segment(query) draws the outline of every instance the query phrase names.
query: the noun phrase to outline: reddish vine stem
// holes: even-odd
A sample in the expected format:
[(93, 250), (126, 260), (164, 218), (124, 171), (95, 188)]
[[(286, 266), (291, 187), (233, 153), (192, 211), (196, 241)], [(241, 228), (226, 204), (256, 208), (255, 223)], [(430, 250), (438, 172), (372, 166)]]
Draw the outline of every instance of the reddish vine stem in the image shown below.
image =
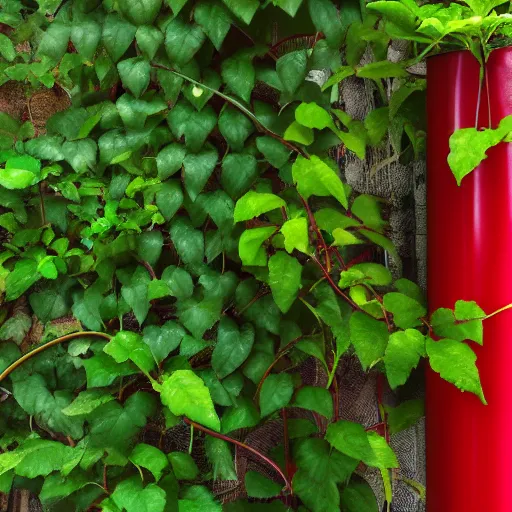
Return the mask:
[(314, 217), (313, 213), (306, 200), (299, 194), (299, 196), (306, 210), (309, 222), (316, 235), (318, 243), (321, 245), (324, 250), (325, 254), (325, 260), (327, 271), (330, 272), (331, 268), (331, 263), (329, 254), (329, 250)]
[(336, 247), (332, 247), (330, 248), (335, 255), (338, 260), (339, 263), (342, 270), (346, 270), (348, 268), (344, 260), (339, 251)]
[(242, 442), (219, 433), (209, 429), (185, 417), (184, 418), (185, 423), (206, 434), (228, 442), (246, 450), (252, 453), (272, 467), (280, 476), (283, 480), (285, 484), (285, 489), (293, 493), (291, 484), (287, 477), (278, 465), (278, 464), (273, 461), (257, 450), (249, 446)]

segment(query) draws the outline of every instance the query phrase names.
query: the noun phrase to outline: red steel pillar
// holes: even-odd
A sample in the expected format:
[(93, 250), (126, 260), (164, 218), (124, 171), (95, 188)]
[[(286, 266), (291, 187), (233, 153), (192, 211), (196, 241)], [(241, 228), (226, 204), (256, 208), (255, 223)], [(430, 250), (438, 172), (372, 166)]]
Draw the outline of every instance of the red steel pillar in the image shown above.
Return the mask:
[[(431, 312), (440, 307), (453, 307), (456, 299), (474, 300), (488, 313), (512, 302), (512, 144), (503, 143), (488, 151), (488, 158), (458, 186), (447, 164), (450, 135), (458, 128), (474, 127), (479, 93), (479, 64), (469, 52), (454, 52), (429, 58), (427, 79), (428, 143), (427, 163), (428, 209), (428, 298)], [(512, 512), (512, 311), (507, 311), (484, 322), (484, 347), (470, 342), (478, 357), (477, 361), (488, 406), (482, 405), (477, 397), (469, 393), (462, 393), (429, 370), (427, 374), (426, 431), (427, 461), (427, 512)], [(512, 48), (503, 48), (492, 52), (486, 68), (487, 87), (482, 90), (477, 127), (495, 127), (503, 117), (512, 114)]]

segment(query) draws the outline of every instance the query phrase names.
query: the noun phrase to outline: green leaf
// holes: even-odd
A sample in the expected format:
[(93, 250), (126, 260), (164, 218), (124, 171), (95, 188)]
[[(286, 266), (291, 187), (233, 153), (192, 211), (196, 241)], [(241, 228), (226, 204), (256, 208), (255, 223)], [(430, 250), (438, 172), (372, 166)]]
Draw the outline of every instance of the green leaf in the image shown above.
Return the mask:
[(184, 196), (179, 181), (175, 180), (170, 180), (161, 184), (156, 194), (156, 204), (159, 210), (167, 221), (171, 220), (181, 207), (183, 203)]
[(426, 308), (415, 300), (401, 293), (395, 292), (391, 292), (384, 295), (383, 300), (383, 305), (385, 309), (393, 314), (394, 323), (400, 328), (405, 329), (421, 325), (419, 318), (425, 316), (427, 312)]
[(387, 327), (385, 323), (377, 320), (360, 311), (355, 311), (350, 318), (350, 338), (360, 362), (365, 370), (375, 362), (383, 357), (388, 343), (389, 335)]
[(50, 475), (44, 479), (44, 482), (38, 497), (43, 504), (48, 504), (65, 498), (86, 486), (88, 482), (86, 476), (80, 473), (77, 473), (64, 478), (60, 475)]
[(137, 475), (128, 479), (121, 481), (116, 487), (111, 496), (112, 501), (119, 507), (119, 510), (126, 510), (126, 512), (164, 512), (166, 503), (166, 494), (164, 490), (152, 483), (143, 488), (143, 485), (139, 475)]
[(302, 85), (306, 76), (308, 59), (306, 50), (298, 50), (287, 53), (278, 59), (276, 66), (277, 73), (285, 92), (292, 94)]
[(328, 196), (334, 196), (345, 208), (349, 207), (343, 185), (340, 179), (334, 170), (317, 156), (312, 155), (310, 159), (298, 156), (292, 168), (293, 179), (299, 193), (307, 200), (310, 196), (314, 195), (323, 197)]
[(118, 0), (119, 7), (124, 16), (130, 20), (133, 23), (137, 25), (151, 25), (155, 20), (159, 12), (162, 5), (162, 0)]
[(8, 159), (5, 164), (5, 169), (0, 169), (0, 185), (8, 189), (23, 189), (35, 184), (40, 180), (40, 175), (41, 163), (36, 159), (27, 155), (22, 156), (15, 156)]
[(39, 56), (44, 56), (49, 57), (52, 61), (56, 63), (63, 57), (66, 52), (70, 35), (70, 28), (68, 25), (58, 21), (55, 21), (50, 24), (44, 32), (37, 52)]
[(144, 53), (148, 59), (152, 59), (164, 41), (164, 35), (155, 27), (148, 25), (143, 25), (136, 30), (135, 37), (137, 41), (137, 45)]
[(328, 512), (339, 509), (339, 499), (338, 483), (346, 483), (357, 466), (359, 461), (351, 458), (331, 448), (324, 439), (311, 438), (299, 440), (294, 456), (299, 470), (294, 475), (292, 484), (294, 491), (309, 509), (315, 512)]
[(256, 139), (256, 144), (258, 149), (272, 166), (278, 169), (282, 167), (288, 162), (290, 155), (290, 150), (284, 146), (281, 142), (270, 136), (261, 136)]
[[(256, 73), (252, 61), (252, 54), (242, 51), (227, 59), (223, 60), (221, 67), (222, 78), (231, 91), (236, 95), (243, 99), (246, 103), (250, 103), (251, 94), (256, 82)], [(235, 2), (239, 0), (229, 0)]]
[(188, 488), (183, 493), (179, 502), (179, 512), (222, 512), (223, 509), (220, 503), (217, 502), (207, 487), (194, 485)]
[(432, 314), (430, 322), (436, 334), (443, 337), (448, 337), (457, 341), (463, 341), (468, 339), (483, 345), (483, 320), (485, 313), (474, 303), (464, 303), (464, 301), (457, 301), (466, 305), (459, 307), (459, 316), (469, 316), (475, 313), (475, 320), (463, 318), (458, 319), (452, 310), (445, 308), (441, 308), (437, 310)]
[(281, 231), (285, 237), (284, 244), (286, 251), (291, 254), (294, 249), (306, 254), (309, 254), (309, 236), (307, 219), (303, 217), (287, 220), (281, 228)]
[(124, 284), (121, 289), (121, 294), (123, 298), (133, 311), (137, 320), (140, 325), (144, 322), (149, 311), (150, 305), (148, 297), (148, 287), (151, 279), (146, 269), (139, 265), (134, 272), (129, 284)]
[(135, 58), (126, 59), (118, 63), (117, 66), (121, 80), (125, 89), (128, 88), (137, 99), (144, 93), (148, 86), (150, 81), (150, 75), (151, 67), (149, 61), (142, 57), (133, 57)]
[(373, 491), (371, 487), (365, 482), (354, 481), (349, 483), (347, 487), (343, 491), (341, 495), (341, 502), (342, 510), (349, 512), (379, 512), (379, 506)]
[(116, 401), (109, 402), (98, 408), (88, 417), (89, 429), (89, 442), (91, 447), (100, 448), (112, 448), (124, 455), (128, 455), (133, 441), (147, 423), (147, 419), (155, 414), (156, 408), (156, 400), (151, 394), (137, 391), (126, 400), (123, 407)]
[(277, 496), (281, 493), (282, 486), (264, 476), (260, 473), (255, 471), (248, 471), (245, 475), (245, 486), (248, 496), (252, 498), (264, 499), (265, 498), (271, 498)]
[(239, 255), (243, 265), (246, 266), (267, 266), (267, 254), (265, 248), (261, 246), (266, 240), (276, 232), (276, 228), (272, 226), (273, 227), (264, 227), (256, 228), (244, 231), (241, 236), (239, 242)]
[(333, 415), (333, 401), (331, 395), (327, 389), (314, 386), (304, 386), (297, 391), (293, 404), (294, 406), (309, 410), (315, 411), (328, 419), (331, 419)]
[(32, 285), (38, 281), (41, 277), (37, 270), (38, 264), (32, 260), (22, 259), (16, 263), (14, 270), (8, 274), (5, 282), (6, 296), (7, 301), (15, 300), (27, 291)]
[(350, 286), (352, 286), (361, 282), (374, 286), (387, 286), (391, 284), (392, 280), (392, 276), (390, 271), (382, 265), (374, 263), (361, 263), (351, 266), (349, 270), (342, 272), (340, 276), (340, 287), (344, 288)]
[(282, 373), (278, 374), (270, 374), (265, 380), (261, 388), (259, 399), (260, 405), (260, 409), (262, 417), (267, 416), (287, 406), (291, 399), (294, 391), (293, 384), (293, 380), (291, 375), (287, 373)]
[(13, 44), (9, 38), (5, 34), (1, 33), (0, 36), (0, 55), (5, 59), (10, 62), (14, 60), (16, 56), (16, 52)]
[(62, 413), (68, 416), (75, 416), (86, 415), (90, 413), (100, 406), (113, 400), (115, 398), (110, 394), (100, 390), (87, 390), (81, 392), (73, 402), (62, 410)]
[(102, 353), (98, 353), (92, 357), (83, 361), (83, 365), (85, 369), (87, 378), (87, 384), (88, 388), (109, 386), (118, 377), (131, 375), (138, 372), (130, 363), (117, 364), (109, 355)]
[(395, 247), (390, 239), (378, 233), (364, 229), (362, 229), (358, 232), (363, 235), (371, 241), (377, 245), (381, 247), (386, 251), (398, 262), (401, 260)]
[(202, 0), (194, 7), (194, 19), (211, 41), (216, 49), (220, 51), (223, 42), (231, 27), (232, 17), (225, 7), (217, 0)]
[(388, 381), (392, 389), (404, 384), (407, 380), (410, 374), (411, 370), (417, 366), (421, 357), (425, 356), (425, 338), (422, 333), (414, 329), (406, 329), (408, 330), (396, 332), (390, 335), (389, 342), (385, 353), (384, 360)]
[(256, 12), (260, 6), (258, 0), (222, 0), (232, 12), (239, 18), (248, 25), (250, 24), (253, 17)]
[(373, 2), (367, 7), (371, 11), (375, 11), (383, 15), (388, 20), (398, 27), (407, 32), (414, 32), (416, 28), (416, 15), (405, 5), (398, 1), (379, 1)]
[(344, 80), (349, 77), (354, 75), (355, 71), (353, 67), (349, 66), (342, 66), (324, 83), (322, 87), (322, 91), (324, 91), (328, 88), (332, 86), (336, 85)]
[(178, 452), (173, 452), (168, 454), (168, 457), (173, 469), (174, 474), (178, 480), (195, 480), (199, 474), (199, 470), (193, 458), (188, 453)]
[(71, 418), (66, 416), (62, 413), (62, 409), (69, 405), (72, 400), (72, 394), (66, 391), (58, 390), (53, 393), (49, 390), (42, 375), (38, 373), (30, 375), (19, 371), (13, 373), (11, 377), (13, 384), (13, 396), (21, 408), (28, 414), (33, 416), (37, 424), (54, 432), (58, 432), (76, 439), (83, 437), (83, 420), (76, 418)]
[(239, 329), (236, 323), (228, 317), (223, 317), (220, 321), (217, 336), (217, 342), (213, 351), (211, 363), (219, 379), (223, 379), (241, 366), (250, 354), (254, 341), (255, 334), (252, 324), (245, 324)]
[(302, 125), (294, 120), (286, 130), (284, 134), (284, 139), (288, 141), (294, 141), (307, 146), (314, 142), (314, 135), (313, 130)]
[(218, 156), (216, 149), (210, 149), (197, 154), (191, 154), (187, 155), (184, 161), (184, 180), (185, 188), (192, 201), (195, 201), (197, 197), (207, 183), (213, 172), (217, 164)]
[[(219, 130), (233, 151), (242, 151), (246, 140), (254, 131), (254, 126), (247, 116), (246, 116), (236, 109), (230, 107), (223, 110), (218, 121)], [(281, 145), (278, 141), (278, 145), (281, 146)]]
[(11, 340), (20, 345), (29, 331), (32, 325), (32, 320), (29, 315), (20, 311), (3, 323), (0, 329), (0, 340)]
[(137, 238), (137, 255), (144, 261), (148, 263), (152, 266), (155, 266), (158, 262), (162, 253), (162, 248), (164, 242), (162, 232), (154, 230), (156, 231), (147, 231), (140, 234)]
[(363, 194), (358, 196), (354, 201), (351, 207), (351, 211), (355, 215), (369, 228), (382, 233), (388, 223), (382, 219), (380, 203), (382, 203), (382, 199), (376, 197)]
[(164, 471), (167, 467), (169, 463), (168, 459), (163, 452), (155, 447), (144, 443), (140, 443), (135, 446), (129, 458), (132, 463), (147, 469), (151, 472), (157, 482), (159, 481)]
[(233, 481), (238, 479), (237, 476), (229, 443), (221, 439), (210, 436), (205, 438), (205, 451), (209, 461), (213, 469), (213, 479), (226, 481), (227, 480)]
[(426, 344), (426, 348), (427, 354), (430, 360), (430, 365), (433, 370), (440, 374), (441, 378), (453, 384), (462, 391), (468, 391), (478, 396), (482, 402), (487, 405), (482, 388), (478, 370), (475, 363), (477, 358), (475, 354), (469, 346), (462, 342), (449, 339), (444, 339), (436, 342), (427, 337)]
[(226, 409), (222, 417), (222, 432), (227, 433), (244, 428), (250, 428), (258, 425), (260, 419), (260, 415), (256, 407), (252, 401), (246, 398), (240, 397), (234, 406)]
[(204, 144), (208, 136), (216, 126), (217, 120), (217, 116), (212, 107), (208, 106), (199, 112), (193, 112), (190, 116), (186, 124), (184, 131), (187, 148), (195, 152), (198, 152)]
[(122, 363), (131, 360), (146, 374), (150, 372), (154, 367), (154, 361), (150, 349), (143, 341), (141, 336), (136, 333), (128, 331), (119, 331), (104, 348), (104, 352), (111, 356), (117, 363)]
[(198, 264), (203, 262), (204, 256), (204, 240), (203, 233), (199, 230), (194, 229), (189, 219), (181, 218), (176, 218), (171, 224), (170, 232), (172, 241), (182, 261), (186, 264)]
[(167, 4), (171, 7), (172, 10), (174, 15), (177, 16), (182, 9), (186, 4), (188, 0), (166, 0)]
[(134, 40), (137, 29), (136, 27), (116, 14), (109, 14), (105, 19), (102, 35), (102, 41), (107, 51), (114, 62), (117, 62), (124, 54)]
[(184, 299), (192, 297), (194, 287), (192, 279), (190, 275), (187, 271), (180, 267), (170, 266), (165, 269), (162, 275), (162, 279), (168, 286), (171, 291), (171, 294), (179, 299)]
[(294, 18), (301, 5), (303, 0), (274, 0), (274, 5), (278, 6), (282, 9), (288, 14)]
[(419, 419), (425, 415), (425, 409), (424, 400), (419, 399), (417, 400), (408, 400), (395, 407), (385, 407), (390, 433), (393, 434), (400, 432), (409, 428), (417, 423)]
[(173, 64), (182, 65), (188, 63), (202, 46), (207, 36), (198, 25), (186, 23), (181, 19), (176, 17), (167, 24), (165, 38), (165, 47), (170, 60)]
[(387, 61), (372, 62), (358, 69), (356, 73), (358, 77), (371, 79), (375, 80), (404, 77), (408, 76), (407, 72), (401, 64), (392, 62), (385, 60)]
[(189, 370), (177, 370), (169, 377), (165, 378), (162, 385), (161, 397), (162, 403), (170, 409), (172, 413), (178, 416), (184, 415), (190, 419), (216, 431), (220, 431), (220, 421), (215, 410), (208, 388), (204, 384), (202, 380), (193, 372)]
[(257, 162), (255, 156), (248, 154), (228, 154), (223, 160), (222, 165), (221, 186), (229, 195), (233, 199), (237, 199), (249, 189), (257, 179), (258, 175)]
[(329, 45), (337, 48), (341, 46), (344, 32), (336, 6), (329, 0), (309, 0), (308, 5), (310, 17), (318, 32), (322, 32), (325, 36)]
[(334, 128), (334, 123), (331, 117), (327, 111), (316, 104), (317, 103), (301, 103), (295, 112), (295, 117), (297, 122), (304, 126), (321, 130), (327, 128)]
[(186, 148), (181, 144), (173, 143), (164, 147), (158, 154), (156, 159), (158, 171), (158, 175), (161, 180), (164, 180), (176, 173), (181, 169), (186, 155)]
[(151, 325), (146, 327), (143, 332), (143, 342), (148, 345), (156, 362), (159, 363), (166, 359), (169, 354), (178, 347), (185, 335), (185, 331), (180, 325), (170, 319), (162, 326)]
[(266, 193), (260, 193), (253, 191), (249, 191), (241, 198), (236, 202), (234, 213), (234, 218), (235, 222), (240, 222), (252, 219), (272, 210), (286, 206), (286, 202), (274, 194)]
[(269, 284), (272, 291), (273, 298), (280, 309), (283, 313), (287, 313), (297, 298), (301, 285), (302, 265), (294, 258), (282, 251), (279, 251), (271, 257), (269, 261)]
[(339, 421), (329, 425), (327, 429), (326, 440), (336, 449), (354, 459), (363, 461), (367, 466), (383, 469), (394, 468), (398, 467), (398, 462), (394, 453), (383, 437), (372, 431), (366, 432), (362, 425), (348, 421)]

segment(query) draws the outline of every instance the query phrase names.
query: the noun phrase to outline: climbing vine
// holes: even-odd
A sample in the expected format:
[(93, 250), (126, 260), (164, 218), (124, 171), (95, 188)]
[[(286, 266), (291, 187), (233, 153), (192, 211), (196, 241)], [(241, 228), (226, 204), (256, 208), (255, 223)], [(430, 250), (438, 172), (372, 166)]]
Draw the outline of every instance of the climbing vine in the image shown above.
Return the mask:
[[(396, 279), (382, 262), (384, 253), (400, 266), (399, 256), (390, 240), (383, 200), (353, 193), (340, 174), (338, 159), (347, 151), (364, 160), (367, 149), (390, 143), (399, 160), (410, 161), (423, 153), (425, 128), (421, 112), (425, 80), (407, 71), (443, 41), (475, 47), (486, 33), (505, 38), (509, 16), (493, 11), (504, 1), (418, 6), (413, 0), (374, 2), (315, 0), (39, 0), (0, 0), (0, 81), (21, 82), (33, 90), (53, 88), (70, 97), (70, 107), (53, 115), (42, 129), (33, 125), (29, 99), (28, 118), (20, 121), (0, 112), (0, 220), (2, 243), (0, 258), (0, 401), (0, 492), (27, 488), (38, 495), (46, 510), (122, 512), (277, 510), (377, 512), (377, 502), (370, 486), (360, 476), (362, 466), (378, 470), (389, 508), (394, 478), (400, 478), (423, 495), (422, 485), (403, 476), (388, 436), (414, 424), (423, 414), (421, 400), (408, 401), (393, 409), (380, 403), (381, 424), (369, 429), (342, 416), (338, 367), (343, 358), (352, 358), (393, 390), (403, 386), (423, 358), (444, 379), (485, 401), (471, 344), (482, 344), (485, 313), (475, 302), (462, 301), (429, 315), (421, 288), (405, 278)], [(380, 105), (362, 121), (350, 118), (339, 99), (339, 83), (353, 76), (373, 82)], [(279, 441), (269, 453), (247, 441), (248, 434), (269, 426), (279, 431)], [(396, 63), (386, 59), (391, 39), (410, 41), (410, 60)], [(284, 44), (273, 41), (276, 22), (286, 31)], [(363, 54), (370, 52), (373, 62), (361, 64)], [(252, 462), (246, 469), (238, 463), (244, 456)]]

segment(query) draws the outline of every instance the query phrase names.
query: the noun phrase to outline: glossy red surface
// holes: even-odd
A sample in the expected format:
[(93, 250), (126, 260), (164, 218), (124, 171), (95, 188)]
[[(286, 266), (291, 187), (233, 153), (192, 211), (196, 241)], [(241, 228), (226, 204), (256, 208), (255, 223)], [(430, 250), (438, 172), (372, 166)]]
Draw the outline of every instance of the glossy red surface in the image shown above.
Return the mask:
[[(428, 100), (428, 295), (431, 312), (440, 307), (453, 307), (457, 299), (474, 300), (488, 313), (512, 302), (512, 144), (501, 144), (488, 152), (488, 158), (458, 186), (446, 162), (449, 151), (449, 137), (456, 128), (475, 127), (479, 85), (479, 65), (470, 52), (457, 52), (430, 58), (428, 64)], [(484, 322), (484, 348), (470, 342), (478, 357), (478, 365), (488, 406), (483, 406), (475, 395), (460, 392), (431, 371), (427, 371), (427, 416), (426, 431), (427, 461), (427, 512), (511, 512), (512, 505), (512, 312), (508, 311)], [(478, 120), (478, 127), (489, 127), (489, 111), (493, 128), (504, 117), (512, 113), (512, 48), (506, 48), (493, 51), (487, 66), (488, 93), (484, 88)]]

